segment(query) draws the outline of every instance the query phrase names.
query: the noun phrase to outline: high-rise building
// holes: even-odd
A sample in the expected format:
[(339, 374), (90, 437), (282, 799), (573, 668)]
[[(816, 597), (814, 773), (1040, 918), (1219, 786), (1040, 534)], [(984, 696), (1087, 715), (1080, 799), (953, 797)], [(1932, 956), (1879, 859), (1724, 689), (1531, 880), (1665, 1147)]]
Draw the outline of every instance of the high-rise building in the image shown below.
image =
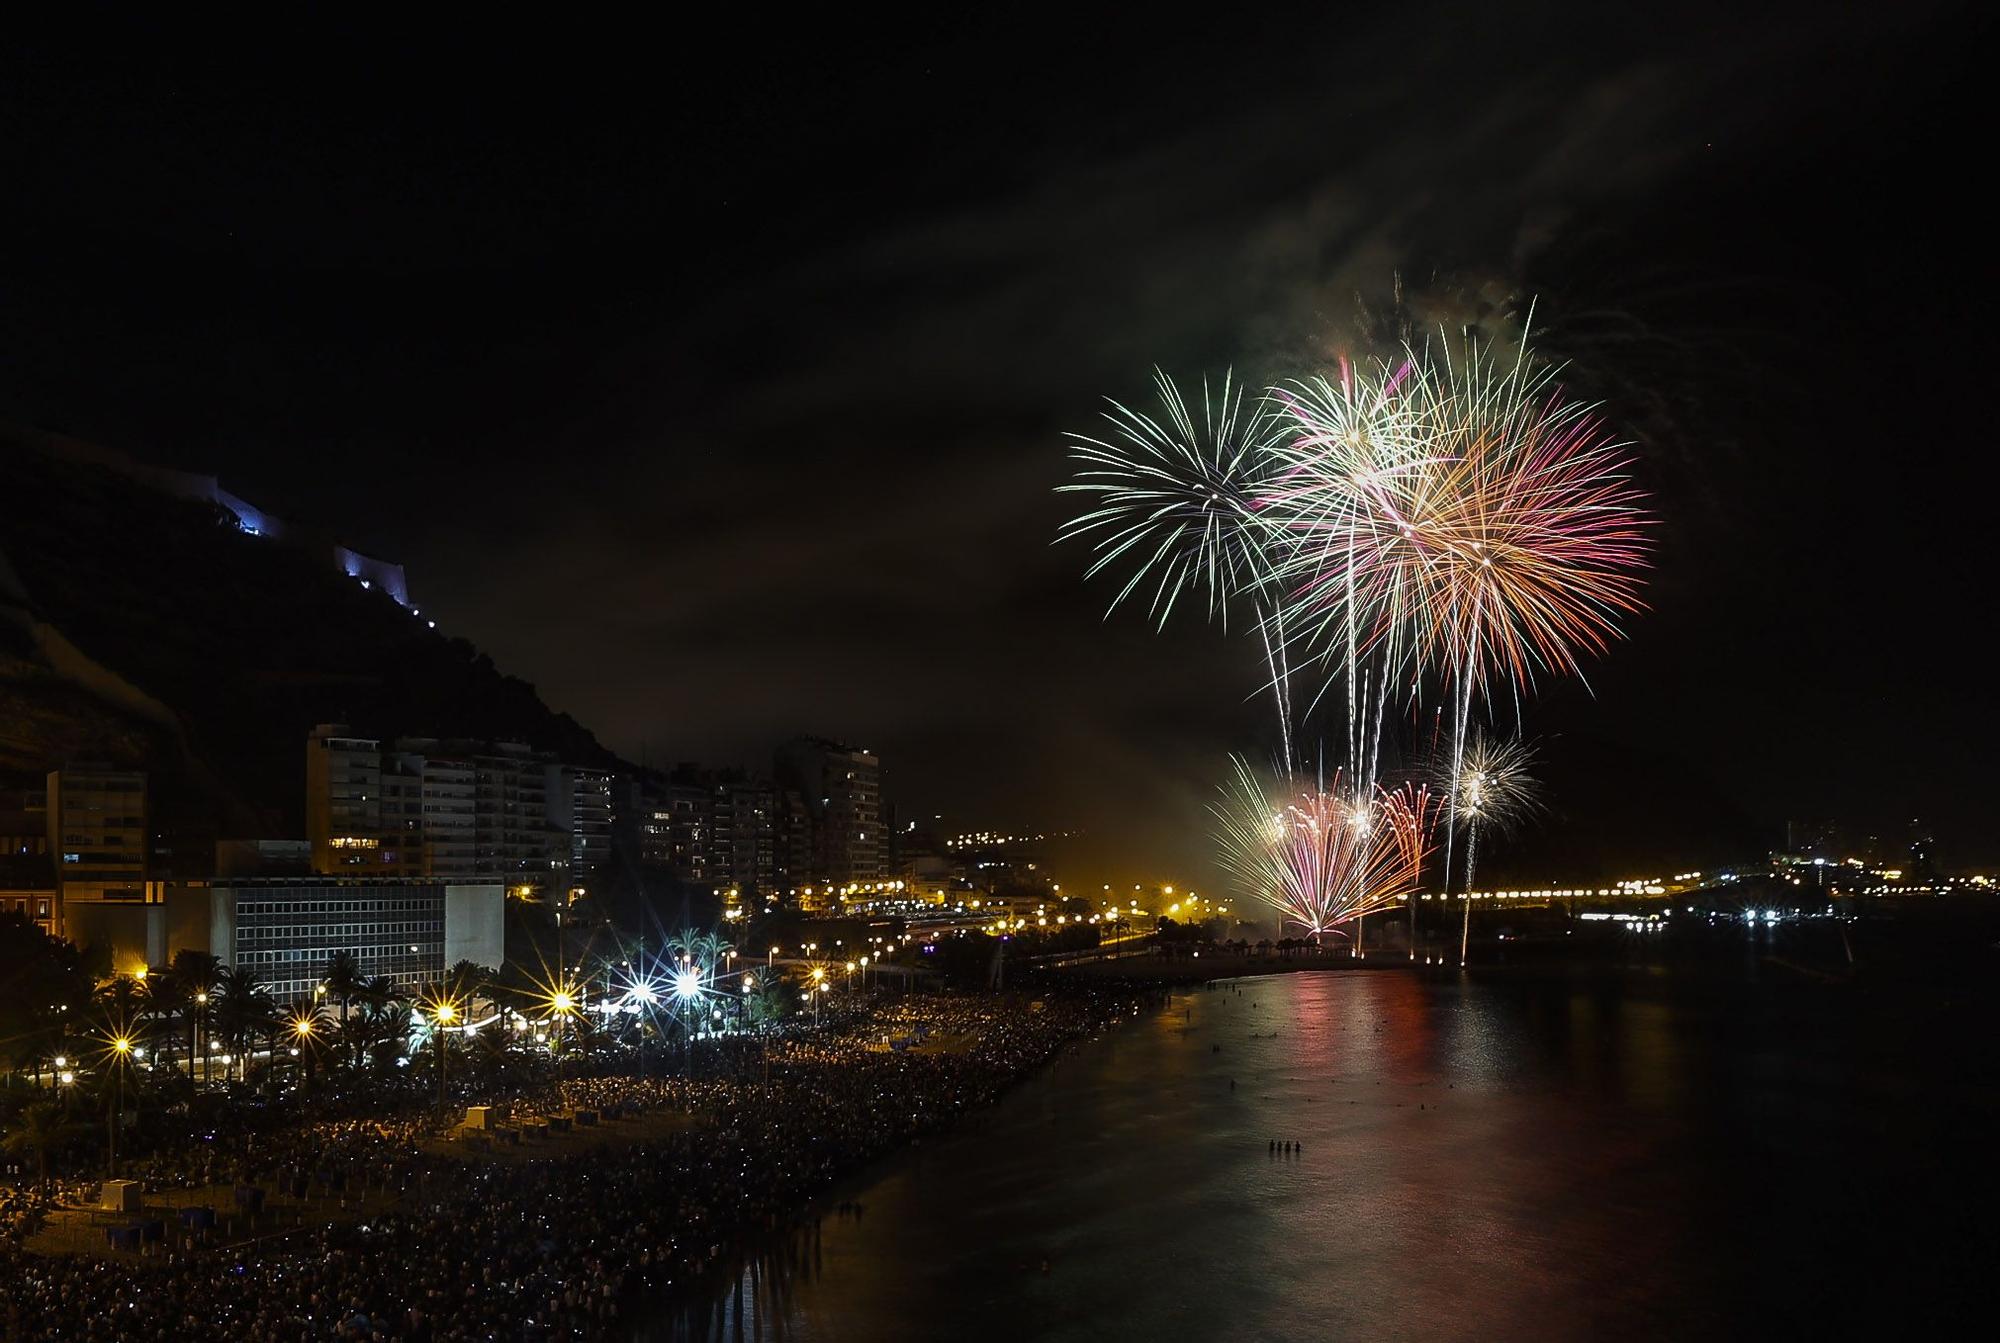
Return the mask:
[(1908, 869), (1916, 878), (1928, 878), (1936, 874), (1935, 840), (1930, 830), (1919, 818), (1912, 818), (1909, 824), (1909, 840), (1907, 845)]
[(776, 842), (774, 789), (770, 783), (738, 776), (720, 778), (711, 785), (712, 839), (709, 872), (713, 883), (745, 894), (776, 891)]
[(143, 903), (148, 900), (147, 875), (148, 814), (146, 774), (140, 772), (77, 764), (47, 774), (46, 809), (49, 851), (62, 903)]
[(795, 788), (775, 787), (773, 791), (774, 871), (774, 887), (781, 893), (793, 893), (813, 882), (814, 827), (811, 811), (803, 795)]
[(813, 818), (813, 876), (817, 882), (844, 883), (881, 880), (883, 844), (880, 822), (880, 760), (870, 751), (819, 738), (800, 737), (782, 745), (775, 755), (775, 771), (779, 785), (798, 791)]
[(407, 810), (418, 801), (419, 782), (391, 764), (394, 797), (386, 797), (384, 759), (379, 739), (354, 736), (344, 724), (321, 724), (309, 734), (306, 750), (307, 837), (312, 846), (314, 870), (326, 874), (379, 875), (413, 875), (422, 871), (422, 833), (403, 828), (413, 818)]
[(475, 779), (475, 841), (479, 874), (500, 876), (517, 896), (547, 901), (567, 892), (570, 862), (568, 836), (551, 825), (548, 808), (547, 758), (519, 742), (498, 742), (472, 755)]
[(400, 769), (415, 774), (420, 781), (421, 828), (423, 837), (424, 876), (449, 880), (466, 880), (479, 875), (477, 835), (477, 771), (469, 758), (450, 752), (433, 739), (405, 738), (395, 742), (395, 758)]
[(403, 875), (451, 881), (487, 880), (501, 882), (516, 896), (551, 900), (568, 890), (579, 855), (594, 872), (609, 852), (610, 775), (597, 771), (566, 772), (550, 755), (513, 742), (469, 743), (403, 737), (385, 751), (380, 740), (352, 735), (344, 726), (324, 725), (309, 737), (307, 827), (317, 872), (330, 875)]
[(616, 776), (606, 771), (551, 764), (545, 766), (545, 785), (548, 821), (554, 828), (567, 833), (569, 878), (572, 888), (590, 892), (605, 872), (611, 854)]

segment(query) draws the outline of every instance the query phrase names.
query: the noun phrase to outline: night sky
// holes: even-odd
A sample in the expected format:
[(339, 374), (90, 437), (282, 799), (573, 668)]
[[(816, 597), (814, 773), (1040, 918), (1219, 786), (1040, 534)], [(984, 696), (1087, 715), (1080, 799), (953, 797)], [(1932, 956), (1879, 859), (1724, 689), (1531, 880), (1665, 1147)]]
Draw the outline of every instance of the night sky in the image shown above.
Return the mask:
[(1428, 322), (1537, 297), (1542, 340), (1634, 435), (1665, 521), (1651, 611), (1588, 680), (1544, 686), (1523, 710), (1551, 788), (1549, 821), (1492, 859), (1494, 874), (1619, 875), (1771, 848), (1789, 817), (1829, 817), (1892, 836), (1922, 815), (1948, 867), (1996, 859), (1988, 495), (1991, 247), (1983, 57), (1992, 36), (1952, 10), (1672, 6), (1650, 22), (1549, 6), (1390, 7), (1281, 14), (1224, 7), (1191, 24), (949, 17), (875, 25), (854, 14), (801, 27), (758, 9), (733, 31), (243, 32), (206, 44), (166, 30), (124, 45), (7, 53), (0, 277), (0, 415), (220, 476), (240, 494), (407, 563), (416, 601), (633, 759), (763, 765), (776, 739), (806, 729), (878, 749), (892, 799), (970, 826), (1085, 827), (1090, 865), (1135, 880), (1201, 871), (1203, 808), (1231, 750), (1270, 746), (1251, 643), (1192, 621), (1158, 636), (1082, 582), (1083, 550), (1055, 546), (1065, 429), (1090, 429), (1102, 395), (1142, 396), (1151, 367), (1275, 379), (1321, 368), (1403, 284), (1407, 311)]

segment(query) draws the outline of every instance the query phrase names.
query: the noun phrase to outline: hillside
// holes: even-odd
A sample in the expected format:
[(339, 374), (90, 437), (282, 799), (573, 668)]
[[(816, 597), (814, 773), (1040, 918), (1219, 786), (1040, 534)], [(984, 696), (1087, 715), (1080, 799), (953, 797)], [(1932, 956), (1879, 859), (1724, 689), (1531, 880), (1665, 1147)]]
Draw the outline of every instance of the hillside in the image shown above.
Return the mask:
[(0, 427), (0, 690), (0, 783), (23, 782), (66, 759), (87, 758), (149, 769), (156, 777), (155, 806), (162, 828), (187, 831), (194, 850), (204, 832), (235, 836), (303, 834), (303, 742), (315, 722), (342, 721), (368, 734), (519, 739), (582, 764), (615, 760), (581, 724), (544, 706), (531, 684), (503, 674), (468, 641), (439, 634), (379, 590), (367, 590), (335, 568), (330, 554), (244, 533), (225, 509), (160, 493), (116, 471), (43, 452), (44, 435)]

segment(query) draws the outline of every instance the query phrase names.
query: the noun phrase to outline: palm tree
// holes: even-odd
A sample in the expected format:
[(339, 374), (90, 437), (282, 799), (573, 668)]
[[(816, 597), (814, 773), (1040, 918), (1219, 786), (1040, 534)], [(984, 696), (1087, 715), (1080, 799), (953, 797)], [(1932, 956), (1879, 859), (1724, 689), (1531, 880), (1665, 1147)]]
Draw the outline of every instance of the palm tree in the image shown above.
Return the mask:
[(385, 976), (377, 976), (368, 980), (361, 988), (360, 995), (366, 1005), (377, 1008), (385, 1007), (402, 1000), (403, 996), (392, 980)]
[(799, 996), (798, 984), (783, 970), (765, 971), (759, 970), (756, 976), (756, 985), (744, 998), (745, 1009), (752, 1021), (758, 1024), (779, 1020), (791, 1014), (796, 1008)]
[(116, 1026), (118, 1034), (135, 1035), (146, 1012), (147, 1002), (141, 981), (127, 975), (117, 975), (99, 984), (94, 997), (97, 1013), (107, 1022)]
[(189, 1000), (187, 1013), (189, 1077), (193, 1079), (199, 1048), (199, 1034), (210, 1013), (210, 999), (216, 993), (220, 980), (220, 961), (212, 955), (184, 948), (174, 954), (167, 973)]
[(325, 982), (327, 992), (337, 1000), (340, 1010), (340, 1019), (343, 1024), (347, 1021), (350, 1004), (361, 996), (365, 986), (358, 958), (351, 950), (340, 950), (335, 952), (328, 964)]
[(71, 1119), (62, 1105), (51, 1101), (30, 1104), (17, 1113), (0, 1146), (12, 1154), (32, 1153), (36, 1163), (38, 1189), (47, 1185), (49, 1159), (52, 1153), (75, 1138), (83, 1127)]
[(369, 1049), (374, 1063), (385, 1070), (393, 1068), (396, 1061), (406, 1055), (413, 1026), (412, 1012), (407, 1004), (391, 1000), (380, 1006), (369, 1005), (367, 1019), (369, 1030)]
[(240, 1061), (240, 1076), (247, 1080), (247, 1060), (244, 1056), (250, 1043), (271, 1018), (271, 1007), (266, 989), (254, 972), (240, 967), (224, 970), (220, 977), (220, 1001), (215, 1016), (225, 1044)]
[(666, 948), (674, 961), (676, 970), (683, 964), (691, 965), (706, 981), (713, 978), (719, 964), (736, 949), (716, 933), (683, 929), (667, 939)]
[(490, 996), (491, 983), (496, 977), (496, 972), (467, 958), (452, 965), (444, 977), (443, 988), (446, 996), (460, 1004), (462, 1010), (470, 1017), (474, 1006), (482, 996)]
[(144, 982), (144, 1011), (152, 1024), (155, 1047), (161, 1062), (171, 1064), (174, 1045), (179, 1037), (179, 1023), (191, 1013), (195, 1004), (193, 996), (182, 981), (166, 967), (151, 970)]

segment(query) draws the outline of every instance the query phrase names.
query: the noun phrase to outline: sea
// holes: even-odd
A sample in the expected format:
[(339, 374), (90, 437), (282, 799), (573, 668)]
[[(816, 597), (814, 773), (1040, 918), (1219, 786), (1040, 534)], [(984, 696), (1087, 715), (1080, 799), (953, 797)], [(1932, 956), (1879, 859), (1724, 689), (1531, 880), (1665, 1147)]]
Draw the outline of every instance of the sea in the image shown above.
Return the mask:
[(796, 1343), (1392, 1339), (1539, 1340), (1987, 1336), (2000, 1242), (1990, 1193), (2000, 1093), (1991, 993), (1667, 966), (1477, 971), (1418, 969), (1308, 971), (1194, 986), (1070, 1052), (981, 1115), (834, 1188), (802, 1221), (641, 1323), (641, 1338), (666, 1341), (791, 1340)]

